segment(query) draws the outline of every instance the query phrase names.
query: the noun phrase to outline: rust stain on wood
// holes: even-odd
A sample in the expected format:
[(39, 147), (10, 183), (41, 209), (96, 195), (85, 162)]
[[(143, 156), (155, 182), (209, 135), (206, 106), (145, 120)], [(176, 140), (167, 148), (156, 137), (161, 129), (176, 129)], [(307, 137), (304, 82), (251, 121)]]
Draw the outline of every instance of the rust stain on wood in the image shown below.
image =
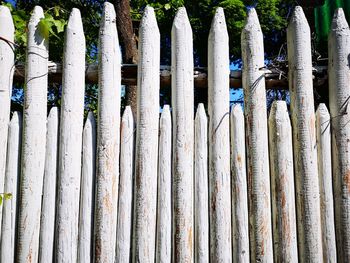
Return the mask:
[(346, 186), (349, 193), (350, 193), (350, 170), (348, 170), (345, 175), (344, 178), (344, 183)]

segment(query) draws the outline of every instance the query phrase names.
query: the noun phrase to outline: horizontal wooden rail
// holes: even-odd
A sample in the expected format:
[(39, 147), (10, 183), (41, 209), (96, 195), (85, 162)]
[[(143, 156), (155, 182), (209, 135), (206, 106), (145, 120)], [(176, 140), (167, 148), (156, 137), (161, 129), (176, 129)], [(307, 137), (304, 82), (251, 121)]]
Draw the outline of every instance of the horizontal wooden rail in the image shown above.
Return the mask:
[[(285, 77), (281, 77), (281, 73), (277, 70), (272, 70), (264, 69), (265, 75), (266, 89), (288, 89), (288, 81)], [(137, 85), (137, 64), (122, 64), (122, 85)], [(62, 79), (62, 65), (59, 63), (49, 62), (48, 69), (49, 79), (49, 83), (61, 83)], [(198, 67), (194, 69), (194, 84), (195, 88), (207, 88), (207, 68), (203, 67)], [(94, 64), (90, 64), (86, 66), (85, 75), (86, 84), (98, 84), (98, 64)], [(314, 67), (313, 70), (314, 74), (313, 78), (315, 87), (321, 86), (327, 82), (327, 67)], [(171, 66), (160, 66), (160, 86), (162, 87), (171, 86)], [(231, 70), (230, 75), (230, 87), (236, 89), (241, 88), (242, 86), (241, 70)], [(16, 65), (14, 76), (15, 82), (23, 83), (25, 74), (25, 65), (22, 63)]]

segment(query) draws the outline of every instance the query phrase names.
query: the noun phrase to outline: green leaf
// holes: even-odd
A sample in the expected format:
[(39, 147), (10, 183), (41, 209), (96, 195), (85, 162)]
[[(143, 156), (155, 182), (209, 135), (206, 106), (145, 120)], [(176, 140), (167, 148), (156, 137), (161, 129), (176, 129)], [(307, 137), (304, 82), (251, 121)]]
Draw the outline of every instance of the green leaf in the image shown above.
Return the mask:
[(0, 196), (0, 205), (2, 205), (3, 200), (3, 196), (1, 194)]
[(51, 26), (49, 21), (48, 21), (44, 18), (42, 18), (39, 22), (38, 27), (39, 31), (45, 39), (48, 39), (49, 37), (50, 28)]
[(4, 196), (5, 200), (10, 200), (12, 197), (12, 193), (4, 193)]
[(164, 5), (164, 9), (167, 10), (169, 10), (171, 7), (172, 6), (168, 3)]
[(58, 17), (60, 12), (60, 7), (59, 6), (55, 6), (54, 9), (54, 13), (56, 17)]
[(59, 33), (64, 31), (64, 26), (65, 28), (66, 22), (62, 19), (60, 20), (54, 20), (53, 22), (56, 28), (58, 34)]

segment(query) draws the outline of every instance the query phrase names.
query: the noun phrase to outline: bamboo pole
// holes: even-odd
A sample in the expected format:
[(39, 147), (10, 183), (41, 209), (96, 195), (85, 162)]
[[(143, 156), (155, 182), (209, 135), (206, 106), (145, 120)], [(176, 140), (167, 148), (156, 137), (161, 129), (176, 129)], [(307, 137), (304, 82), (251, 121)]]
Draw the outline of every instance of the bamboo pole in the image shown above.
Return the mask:
[(54, 253), (54, 243), (55, 221), (56, 190), (58, 163), (58, 151), (59, 111), (57, 107), (53, 107), (50, 111), (47, 121), (46, 150), (45, 169), (44, 173), (43, 190), (42, 203), (40, 227), (39, 246), (39, 262), (52, 262)]
[[(12, 44), (14, 41), (14, 26), (11, 14), (9, 9), (5, 6), (0, 6), (0, 36), (3, 38), (8, 40), (9, 42), (4, 41), (6, 40), (0, 40), (0, 73), (1, 71), (0, 80), (0, 151), (0, 192), (3, 192), (4, 186), (7, 148), (8, 126), (10, 119), (10, 110), (12, 87), (12, 82), (14, 70), (14, 45)], [(3, 207), (0, 205), (0, 227), (1, 225), (2, 215), (2, 211)], [(0, 238), (2, 231), (0, 228)]]
[(194, 116), (193, 111), (194, 107), (193, 58), (192, 30), (187, 15), (186, 10), (183, 6), (177, 12), (173, 22), (172, 31), (172, 94), (173, 118), (173, 178), (174, 185), (173, 192), (174, 196), (173, 203), (173, 212), (174, 216), (173, 220), (174, 232), (173, 260), (177, 262), (186, 262), (193, 261), (193, 182), (193, 173), (194, 121)]
[(266, 101), (264, 71), (264, 55), (263, 36), (255, 8), (253, 8), (248, 11), (246, 22), (242, 32), (241, 38), (243, 65), (243, 83), (245, 106), (245, 117), (248, 164), (248, 200), (250, 213), (249, 217), (250, 225), (250, 251), (251, 261), (269, 262), (273, 261), (272, 233), (271, 226), (271, 212), (270, 189), (269, 166), (268, 146), (267, 123)]
[(40, 19), (44, 17), (43, 9), (37, 5), (33, 11), (30, 20), (28, 24), (26, 68), (26, 85), (24, 91), (22, 155), (22, 166), (20, 186), (20, 192), (17, 249), (16, 257), (18, 262), (38, 262), (40, 216), (41, 212), (42, 187), (43, 183), (45, 159), (46, 135), (47, 101), (47, 74), (48, 52), (48, 42), (37, 28)]
[(21, 152), (22, 120), (20, 112), (14, 112), (9, 126), (7, 152), (7, 157), (5, 177), (4, 194), (9, 193), (12, 195), (11, 200), (3, 199), (3, 218), (1, 227), (2, 231), (0, 247), (0, 262), (14, 262), (15, 252), (15, 244), (17, 220), (17, 199), (18, 181), (20, 173), (21, 161)]
[(297, 241), (296, 218), (294, 182), (293, 160), (292, 133), (290, 121), (287, 108), (285, 101), (274, 101), (271, 108), (269, 119), (269, 134), (271, 181), (272, 211), (274, 248), (274, 262), (298, 262)]
[(194, 206), (195, 212), (194, 217), (195, 225), (195, 236), (194, 240), (195, 248), (195, 262), (200, 263), (204, 263), (209, 262), (209, 258), (210, 254), (209, 249), (209, 197), (208, 174), (208, 136), (207, 138), (208, 128), (207, 117), (205, 111), (204, 106), (201, 102), (198, 106), (195, 121), (195, 149), (194, 153), (195, 167), (194, 166), (195, 182)]
[(208, 104), (209, 126), (209, 166), (210, 224), (210, 258), (215, 261), (222, 262), (231, 262), (232, 258), (231, 241), (231, 210), (226, 208), (231, 207), (230, 170), (230, 148), (229, 125), (229, 55), (228, 36), (223, 9), (218, 8), (213, 19), (209, 34), (208, 45)]
[(153, 8), (147, 5), (142, 18), (139, 33), (139, 43), (138, 86), (137, 95), (138, 97), (137, 118), (136, 153), (135, 164), (135, 193), (134, 197), (135, 207), (134, 212), (133, 253), (133, 262), (154, 262), (155, 250), (156, 224), (157, 181), (157, 176), (158, 142), (159, 104), (159, 79), (160, 47), (160, 39), (159, 32)]
[(232, 231), (233, 253), (233, 261), (238, 263), (249, 262), (250, 255), (249, 254), (249, 228), (248, 201), (247, 182), (246, 165), (245, 132), (244, 117), (241, 105), (237, 104), (237, 105), (232, 106), (230, 115), (231, 139), (231, 169), (232, 191), (231, 189), (232, 197)]
[(348, 57), (350, 50), (350, 30), (342, 9), (337, 9), (335, 12), (329, 37), (328, 51), (329, 57), (329, 98), (332, 132), (332, 160), (334, 184), (334, 194), (335, 214), (337, 253), (339, 262), (350, 262), (350, 143), (350, 131), (348, 127), (350, 116), (348, 112), (348, 108), (350, 93), (350, 88), (349, 84), (350, 78), (350, 73)]
[(331, 129), (330, 125), (331, 119), (325, 104), (320, 103), (316, 112), (316, 133), (318, 157), (318, 171), (320, 190), (320, 199), (322, 231), (323, 258), (324, 262), (337, 262), (336, 240), (335, 235), (334, 207), (333, 196), (333, 187), (331, 145)]
[(57, 262), (77, 262), (78, 233), (79, 213), (80, 184), (81, 182), (81, 158), (83, 125), (84, 103), (84, 95), (85, 83), (84, 79), (85, 59), (85, 40), (80, 12), (78, 9), (73, 8), (69, 18), (65, 36), (64, 55), (62, 95), (61, 113), (60, 120), (59, 155), (59, 166), (57, 186), (57, 191), (56, 208), (57, 206), (55, 260)]
[(121, 129), (120, 167), (119, 194), (118, 203), (119, 201), (118, 210), (117, 239), (116, 262), (125, 263), (130, 262), (131, 258), (132, 228), (132, 205), (134, 165), (134, 121), (132, 111), (130, 106), (126, 106), (121, 122)]
[(289, 87), (291, 99), (291, 106), (293, 133), (294, 163), (297, 207), (298, 245), (299, 253), (299, 260), (302, 262), (322, 262), (322, 244), (321, 229), (320, 206), (317, 164), (317, 155), (313, 90), (312, 83), (312, 69), (311, 48), (310, 29), (301, 7), (297, 6), (294, 11), (290, 20), (287, 30), (287, 38), (289, 69)]
[(172, 149), (171, 145), (172, 141), (172, 125), (169, 105), (164, 105), (162, 115), (161, 113), (159, 128), (159, 148), (158, 171), (158, 194), (157, 217), (157, 229), (156, 252), (156, 262), (171, 262), (171, 245), (172, 221), (171, 212), (172, 208), (171, 189), (172, 184), (171, 183), (172, 177), (171, 168), (171, 153)]
[(96, 191), (95, 235), (94, 254), (94, 260), (97, 262), (111, 262), (115, 261), (116, 241), (117, 215), (119, 177), (119, 151), (120, 129), (120, 68), (121, 58), (119, 46), (118, 36), (116, 28), (115, 11), (111, 3), (105, 2), (100, 28), (99, 64), (100, 68), (99, 85), (98, 122), (97, 141), (97, 158)]
[(83, 263), (88, 262), (92, 262), (93, 232), (94, 226), (93, 222), (94, 216), (94, 202), (96, 169), (96, 125), (94, 116), (92, 112), (89, 112), (83, 129), (82, 162), (81, 190), (80, 195), (80, 205), (78, 243), (78, 262)]

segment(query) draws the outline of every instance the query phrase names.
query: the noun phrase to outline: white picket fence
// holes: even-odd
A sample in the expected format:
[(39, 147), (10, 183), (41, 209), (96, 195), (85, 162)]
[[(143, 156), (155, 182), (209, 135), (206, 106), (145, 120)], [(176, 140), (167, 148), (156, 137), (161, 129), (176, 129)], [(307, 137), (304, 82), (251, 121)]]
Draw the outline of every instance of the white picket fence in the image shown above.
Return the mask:
[(43, 14), (42, 7), (35, 7), (28, 25), (28, 42), (23, 114), (14, 112), (10, 121), (10, 103), (14, 62), (13, 45), (14, 29), (10, 11), (4, 6), (0, 7), (0, 155), (0, 193), (12, 193), (12, 198), (1, 205), (0, 262), (267, 262), (350, 262), (350, 116), (347, 111), (350, 98), (350, 72), (348, 57), (350, 50), (350, 30), (341, 9), (335, 12), (329, 40), (329, 74), (330, 114), (325, 105), (320, 104), (315, 115), (313, 93), (310, 30), (301, 7), (295, 7), (287, 31), (291, 112), (291, 122), (285, 101), (275, 101), (267, 118), (264, 66), (263, 36), (255, 9), (249, 9), (241, 40), (243, 67), (244, 109), (238, 104), (229, 109), (229, 42), (223, 9), (218, 8), (213, 19), (208, 41), (208, 118), (203, 104), (199, 104), (194, 115), (192, 30), (185, 9), (180, 7), (174, 21), (172, 33), (172, 106), (164, 106), (159, 118), (159, 84), (160, 36), (154, 12), (150, 6), (145, 8), (139, 32), (138, 99), (137, 117), (135, 121), (128, 106), (120, 118), (121, 59), (113, 5), (106, 2), (101, 20), (99, 51), (99, 96), (97, 120), (89, 113), (84, 126), (85, 39), (79, 10), (73, 8), (66, 30), (63, 67), (61, 108), (51, 108), (47, 118), (48, 42), (36, 27)]

